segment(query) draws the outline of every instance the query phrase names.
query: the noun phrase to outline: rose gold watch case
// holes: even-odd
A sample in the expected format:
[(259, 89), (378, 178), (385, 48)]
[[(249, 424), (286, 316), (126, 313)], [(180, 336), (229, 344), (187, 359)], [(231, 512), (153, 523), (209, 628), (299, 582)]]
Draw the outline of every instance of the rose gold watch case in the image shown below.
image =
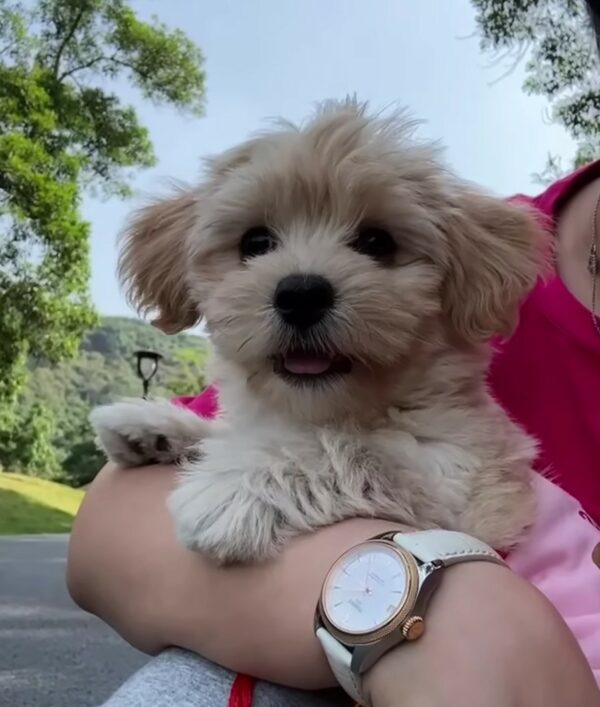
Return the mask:
[[(365, 672), (384, 654), (394, 646), (406, 640), (402, 632), (403, 626), (412, 619), (421, 618), (425, 611), (430, 598), (438, 585), (441, 574), (438, 570), (443, 566), (438, 563), (418, 564), (415, 558), (408, 552), (389, 539), (390, 535), (366, 541), (351, 548), (337, 559), (328, 572), (322, 587), (315, 618), (315, 626), (324, 626), (331, 635), (352, 651), (352, 671), (358, 674)], [(325, 596), (332, 576), (346, 556), (362, 546), (370, 546), (374, 544), (384, 544), (395, 552), (406, 569), (407, 577), (407, 585), (406, 592), (400, 605), (394, 614), (383, 624), (368, 632), (350, 632), (341, 630), (328, 616), (325, 607)]]
[[(385, 539), (377, 539), (358, 544), (339, 557), (330, 569), (324, 581), (319, 600), (319, 611), (323, 624), (334, 637), (347, 645), (368, 644), (378, 640), (402, 625), (405, 620), (409, 617), (416, 602), (419, 586), (419, 578), (418, 567), (414, 557), (394, 543)], [(329, 617), (326, 608), (325, 598), (330, 586), (331, 581), (335, 575), (340, 565), (348, 555), (356, 553), (357, 549), (364, 547), (369, 548), (378, 545), (383, 545), (392, 550), (402, 563), (406, 571), (407, 581), (406, 591), (398, 608), (391, 617), (368, 632), (349, 632), (342, 629)]]

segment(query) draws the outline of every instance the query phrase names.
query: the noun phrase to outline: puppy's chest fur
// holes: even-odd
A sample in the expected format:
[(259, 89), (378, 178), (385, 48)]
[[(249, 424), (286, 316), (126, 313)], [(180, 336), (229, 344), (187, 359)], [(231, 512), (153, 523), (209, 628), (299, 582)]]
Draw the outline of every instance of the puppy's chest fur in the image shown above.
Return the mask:
[[(355, 516), (385, 518), (419, 528), (438, 527), (466, 531), (501, 549), (515, 544), (534, 513), (529, 486), (534, 444), (488, 399), (478, 408), (456, 406), (405, 411), (392, 407), (376, 419), (365, 422), (350, 420), (333, 425), (316, 426), (271, 414), (259, 414), (238, 410), (217, 433), (202, 441), (202, 459), (186, 464), (187, 480), (174, 494), (174, 510), (183, 520), (183, 537), (187, 544), (199, 528), (185, 523), (193, 495), (195, 516), (234, 517), (236, 509), (245, 519), (240, 521), (254, 537), (268, 534), (276, 546), (293, 535)], [(200, 544), (199, 549), (218, 552), (217, 547)]]

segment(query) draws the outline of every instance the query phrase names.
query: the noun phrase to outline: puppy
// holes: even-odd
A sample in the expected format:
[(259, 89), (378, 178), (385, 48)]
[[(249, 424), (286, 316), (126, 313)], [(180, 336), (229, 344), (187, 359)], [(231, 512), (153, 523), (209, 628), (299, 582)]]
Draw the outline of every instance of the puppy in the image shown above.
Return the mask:
[(199, 186), (182, 189), (140, 211), (124, 235), (119, 273), (140, 312), (156, 312), (155, 325), (172, 334), (204, 320), (215, 350), (211, 381), (218, 387), (222, 415), (212, 423), (168, 402), (126, 401), (94, 410), (92, 420), (107, 457), (124, 466), (181, 460), (181, 474), (169, 503), (179, 537), (188, 546), (222, 563), (260, 561), (271, 557), (292, 536), (354, 516), (385, 518), (419, 528), (440, 527), (465, 531), (503, 550), (515, 545), (534, 516), (534, 503), (530, 484), (535, 445), (501, 410), (486, 391), (486, 375), (491, 337), (512, 331), (520, 302), (539, 276), (542, 233), (533, 216), (521, 207), (491, 197), (455, 177), (440, 164), (436, 150), (412, 139), (412, 124), (401, 115), (370, 118), (364, 105), (351, 100), (327, 103), (301, 128), (285, 123), (208, 162), (206, 178)]

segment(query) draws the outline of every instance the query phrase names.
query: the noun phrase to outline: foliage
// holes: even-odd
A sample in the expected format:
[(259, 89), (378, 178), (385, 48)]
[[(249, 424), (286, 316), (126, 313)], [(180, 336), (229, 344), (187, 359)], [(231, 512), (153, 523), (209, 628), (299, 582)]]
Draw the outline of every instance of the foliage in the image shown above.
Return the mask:
[(182, 334), (168, 337), (147, 324), (124, 318), (105, 318), (100, 325), (86, 336), (75, 359), (54, 364), (32, 361), (28, 383), (20, 395), (10, 430), (0, 434), (0, 467), (62, 481), (77, 486), (89, 483), (102, 464), (103, 457), (96, 447), (88, 419), (91, 408), (124, 397), (140, 397), (141, 383), (136, 373), (134, 350), (153, 349), (164, 356), (150, 390), (152, 397), (168, 397), (197, 394), (204, 386), (204, 369), (208, 350), (205, 340), (197, 336)]
[(72, 523), (83, 498), (83, 491), (68, 488), (60, 484), (16, 474), (0, 473), (0, 535), (43, 533), (66, 533), (70, 531)]
[[(201, 51), (179, 30), (169, 30), (155, 18), (150, 24), (138, 19), (126, 0), (37, 0), (23, 4), (0, 0), (0, 408), (0, 420), (5, 418), (26, 378), (28, 360), (56, 361), (76, 354), (81, 337), (96, 321), (89, 295), (89, 227), (79, 212), (83, 189), (96, 188), (108, 195), (127, 195), (128, 169), (152, 165), (155, 158), (146, 128), (140, 124), (136, 112), (107, 87), (124, 81), (138, 89), (144, 99), (200, 114), (203, 106), (204, 80)], [(47, 435), (41, 410), (35, 419)]]
[(56, 433), (55, 419), (50, 409), (42, 402), (35, 400), (17, 417), (13, 417), (14, 423), (4, 429), (0, 434), (1, 459), (5, 460), (5, 467), (15, 469), (24, 469), (33, 475), (51, 478), (60, 473), (60, 466), (56, 450), (53, 444)]
[(164, 382), (165, 387), (178, 396), (183, 396), (188, 395), (192, 392), (197, 391), (198, 379), (198, 372), (203, 371), (206, 365), (207, 355), (207, 349), (195, 347), (193, 348), (182, 348), (174, 352), (172, 361), (175, 365), (168, 369)]
[[(481, 48), (499, 55), (511, 57), (515, 65), (527, 56), (525, 88), (528, 93), (545, 96), (550, 103), (549, 114), (550, 120), (563, 126), (578, 144), (574, 160), (575, 166), (581, 166), (600, 156), (600, 66), (594, 34), (584, 0), (472, 0), (477, 13), (476, 20), (481, 36)], [(554, 178), (563, 170), (557, 157), (550, 156), (541, 178), (543, 182)]]

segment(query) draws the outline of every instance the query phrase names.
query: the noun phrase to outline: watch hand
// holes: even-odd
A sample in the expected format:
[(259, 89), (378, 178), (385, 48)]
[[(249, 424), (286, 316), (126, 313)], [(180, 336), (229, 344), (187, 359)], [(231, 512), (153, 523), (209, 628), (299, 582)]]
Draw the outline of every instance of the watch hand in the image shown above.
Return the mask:
[[(357, 578), (348, 572), (346, 568), (341, 569), (348, 579), (353, 580), (352, 583), (354, 583), (354, 582)], [(333, 589), (341, 589), (343, 590), (347, 588), (339, 584), (333, 586)], [(352, 591), (364, 591), (361, 589), (356, 589)], [(357, 583), (360, 584), (360, 581)]]
[(364, 592), (364, 590), (361, 586), (360, 588), (346, 587), (338, 585), (334, 585), (332, 589), (344, 592)]
[(343, 588), (342, 591), (347, 592), (357, 592), (364, 593), (364, 589), (362, 588)]
[(372, 554), (370, 554), (368, 558), (367, 566), (367, 570), (365, 578), (365, 582), (364, 591), (366, 592), (368, 589), (368, 584), (371, 565), (372, 558)]

